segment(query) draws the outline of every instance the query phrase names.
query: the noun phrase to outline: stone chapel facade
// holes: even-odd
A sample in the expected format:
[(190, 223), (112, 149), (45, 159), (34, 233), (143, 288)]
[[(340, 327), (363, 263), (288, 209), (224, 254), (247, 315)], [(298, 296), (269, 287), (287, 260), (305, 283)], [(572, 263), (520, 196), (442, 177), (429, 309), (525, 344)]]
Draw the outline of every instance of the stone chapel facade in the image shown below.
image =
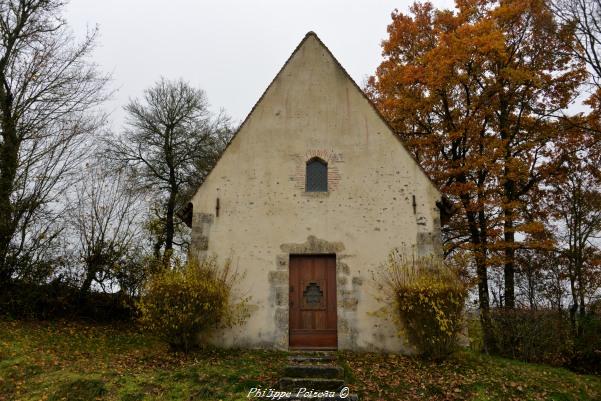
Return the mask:
[(188, 213), (192, 228), (192, 253), (201, 257), (214, 254), (221, 260), (229, 257), (245, 277), (237, 288), (251, 297), (251, 316), (244, 325), (216, 333), (211, 342), (222, 346), (259, 347), (285, 349), (301, 348), (403, 351), (405, 346), (399, 337), (398, 328), (373, 314), (380, 306), (372, 273), (384, 262), (392, 248), (413, 245), (419, 254), (440, 253), (440, 193), (360, 89), (317, 36), (311, 32), (306, 35), (254, 107), (189, 205)]

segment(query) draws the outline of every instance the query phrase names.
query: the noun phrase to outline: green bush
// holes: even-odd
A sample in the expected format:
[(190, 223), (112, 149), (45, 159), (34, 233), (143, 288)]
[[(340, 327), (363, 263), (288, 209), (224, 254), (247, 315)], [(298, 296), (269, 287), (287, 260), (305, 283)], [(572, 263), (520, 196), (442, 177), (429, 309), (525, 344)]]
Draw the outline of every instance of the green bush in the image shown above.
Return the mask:
[(168, 343), (173, 350), (181, 350), (186, 352), (198, 344), (198, 338), (209, 330), (221, 327), (227, 327), (242, 322), (246, 317), (246, 300), (242, 300), (238, 303), (233, 302), (233, 285), (239, 278), (239, 274), (231, 269), (229, 261), (222, 267), (218, 266), (215, 258), (209, 258), (200, 263), (194, 259), (183, 265), (176, 262), (173, 269), (166, 269), (151, 276), (144, 288), (138, 306), (141, 324)]
[(416, 348), (421, 355), (430, 359), (441, 359), (447, 356), (456, 348), (457, 336), (463, 325), (463, 312), (467, 291), (466, 287), (453, 270), (448, 267), (440, 260), (434, 257), (409, 258), (398, 251), (393, 251), (389, 256), (387, 264), (383, 269), (387, 286), (393, 291), (395, 299), (394, 305), (395, 310), (403, 327), (402, 331)]

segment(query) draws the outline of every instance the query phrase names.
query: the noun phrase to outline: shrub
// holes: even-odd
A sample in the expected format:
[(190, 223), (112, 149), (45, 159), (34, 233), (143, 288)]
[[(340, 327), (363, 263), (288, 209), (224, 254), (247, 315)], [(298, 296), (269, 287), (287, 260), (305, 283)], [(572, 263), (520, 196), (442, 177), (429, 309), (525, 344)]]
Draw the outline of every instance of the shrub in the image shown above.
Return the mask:
[(523, 360), (529, 362), (543, 363), (558, 366), (566, 365), (572, 359), (574, 346), (573, 336), (568, 313), (551, 310), (509, 309), (491, 309), (491, 323), (496, 349), (495, 353), (506, 357)]
[(583, 373), (601, 374), (601, 312), (592, 311), (584, 316), (578, 316), (578, 323), (580, 330), (580, 335), (575, 338), (574, 345), (574, 355), (569, 367), (574, 370)]
[(5, 316), (16, 319), (68, 319), (75, 320), (82, 319), (100, 322), (111, 322), (132, 320), (134, 316), (134, 298), (121, 293), (104, 293), (92, 291), (82, 294), (78, 287), (56, 280), (46, 284), (29, 283), (21, 281), (14, 281), (0, 290), (0, 316)]
[(431, 359), (440, 359), (445, 357), (454, 350), (457, 340), (457, 335), (462, 328), (463, 320), (463, 312), (467, 291), (466, 287), (454, 272), (440, 260), (434, 257), (410, 258), (396, 250), (391, 252), (383, 272), (386, 284), (392, 291), (394, 298), (393, 304), (403, 328), (402, 330), (421, 355)]
[(182, 350), (186, 352), (198, 344), (198, 336), (209, 330), (220, 327), (227, 327), (240, 322), (246, 317), (246, 300), (233, 304), (233, 285), (239, 278), (239, 274), (231, 269), (229, 260), (223, 267), (218, 266), (215, 258), (209, 258), (200, 263), (194, 259), (185, 264), (175, 262), (173, 269), (165, 269), (151, 276), (144, 288), (138, 307), (142, 325), (165, 341), (175, 350)]
[[(490, 310), (491, 322), (495, 345), (494, 353), (502, 356), (529, 362), (543, 363), (556, 366), (564, 366), (582, 373), (601, 373), (601, 316), (592, 311), (583, 316), (576, 315), (576, 328), (573, 327), (569, 311), (563, 310), (539, 309), (541, 310), (519, 309), (510, 310), (499, 308)], [(474, 324), (479, 324), (479, 320), (474, 320)]]

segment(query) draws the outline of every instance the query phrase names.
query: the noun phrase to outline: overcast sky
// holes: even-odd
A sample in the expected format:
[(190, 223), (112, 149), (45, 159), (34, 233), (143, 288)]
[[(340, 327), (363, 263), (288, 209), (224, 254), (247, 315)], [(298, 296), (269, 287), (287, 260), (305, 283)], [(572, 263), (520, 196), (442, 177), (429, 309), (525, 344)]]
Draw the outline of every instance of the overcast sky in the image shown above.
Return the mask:
[[(94, 59), (104, 71), (112, 73), (112, 87), (118, 91), (106, 108), (111, 112), (113, 129), (119, 129), (123, 121), (122, 107), (130, 98), (139, 96), (161, 76), (171, 79), (183, 78), (195, 86), (204, 89), (213, 108), (223, 108), (238, 123), (244, 118), (296, 46), (308, 31), (315, 31), (359, 85), (374, 72), (381, 59), (380, 41), (385, 38), (391, 12), (396, 8), (405, 12), (412, 1), (363, 0), (98, 0), (71, 0), (65, 17), (77, 36), (83, 35), (88, 27), (99, 26), (100, 34)], [(450, 7), (453, 3), (448, 0), (433, 1), (438, 7)]]

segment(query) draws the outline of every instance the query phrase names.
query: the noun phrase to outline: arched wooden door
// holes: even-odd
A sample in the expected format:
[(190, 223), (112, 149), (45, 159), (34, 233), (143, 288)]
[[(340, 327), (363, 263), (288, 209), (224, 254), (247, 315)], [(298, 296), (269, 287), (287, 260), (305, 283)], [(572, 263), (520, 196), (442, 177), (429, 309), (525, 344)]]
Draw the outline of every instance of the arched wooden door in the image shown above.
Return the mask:
[(291, 348), (318, 348), (337, 349), (336, 284), (336, 260), (335, 255), (291, 255), (289, 267), (290, 292), (289, 297), (289, 344)]

